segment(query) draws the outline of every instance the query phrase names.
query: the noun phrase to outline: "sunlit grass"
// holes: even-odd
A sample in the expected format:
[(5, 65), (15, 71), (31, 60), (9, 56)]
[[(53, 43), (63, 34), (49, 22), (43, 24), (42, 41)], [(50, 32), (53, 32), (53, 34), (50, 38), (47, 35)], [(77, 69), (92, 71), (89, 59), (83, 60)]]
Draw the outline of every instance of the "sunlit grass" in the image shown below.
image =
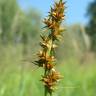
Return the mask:
[[(16, 47), (9, 46), (5, 48), (2, 46), (0, 54), (0, 96), (43, 96), (44, 89), (43, 91), (42, 87), (43, 85), (41, 84), (39, 80), (41, 76), (38, 74), (41, 74), (43, 70), (39, 68), (35, 68), (32, 64), (26, 63), (26, 64), (22, 62), (23, 55), (22, 54), (22, 49), (20, 45)], [(78, 61), (73, 58), (70, 59), (65, 61), (60, 64), (57, 65), (57, 70), (61, 72), (62, 75), (64, 75), (63, 79), (61, 80), (57, 90), (56, 91), (53, 96), (95, 96), (96, 94), (96, 62), (92, 62), (92, 64), (86, 64), (80, 65)]]

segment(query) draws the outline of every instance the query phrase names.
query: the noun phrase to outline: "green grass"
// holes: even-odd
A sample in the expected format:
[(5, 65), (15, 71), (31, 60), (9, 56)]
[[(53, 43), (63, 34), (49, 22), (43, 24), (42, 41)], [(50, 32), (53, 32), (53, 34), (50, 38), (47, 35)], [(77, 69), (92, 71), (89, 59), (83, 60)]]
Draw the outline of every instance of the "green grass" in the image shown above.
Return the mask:
[[(43, 70), (41, 68), (37, 68), (31, 64), (27, 63), (23, 63), (22, 60), (24, 57), (22, 54), (22, 48), (20, 45), (16, 47), (8, 46), (7, 47), (1, 46), (0, 49), (0, 96), (43, 96), (44, 89), (41, 81), (40, 80), (42, 73)], [(79, 63), (76, 59), (72, 58), (71, 59), (65, 60), (60, 64), (57, 65), (57, 70), (60, 71), (63, 76), (64, 76), (60, 82), (56, 90), (53, 95), (54, 96), (96, 96), (96, 62), (92, 62), (91, 64), (87, 64), (81, 65)]]

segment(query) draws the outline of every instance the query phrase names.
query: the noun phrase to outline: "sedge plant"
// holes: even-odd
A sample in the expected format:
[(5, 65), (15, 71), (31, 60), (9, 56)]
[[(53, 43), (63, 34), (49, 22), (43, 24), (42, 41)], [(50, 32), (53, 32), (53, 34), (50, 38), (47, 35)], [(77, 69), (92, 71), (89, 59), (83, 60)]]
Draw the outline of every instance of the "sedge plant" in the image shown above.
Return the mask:
[(43, 82), (45, 90), (45, 92), (44, 96), (48, 96), (46, 95), (50, 94), (50, 96), (52, 96), (53, 91), (54, 91), (56, 86), (58, 82), (61, 78), (62, 77), (59, 72), (58, 73), (55, 69), (56, 61), (55, 55), (56, 51), (55, 52), (56, 48), (57, 47), (59, 47), (56, 44), (56, 42), (60, 41), (61, 36), (62, 38), (62, 33), (64, 30), (61, 26), (62, 22), (64, 18), (65, 2), (64, 2), (61, 0), (59, 2), (55, 2), (54, 6), (50, 8), (50, 10), (49, 15), (45, 18), (43, 22), (44, 22), (45, 26), (44, 29), (48, 30), (46, 31), (46, 35), (45, 33), (41, 35), (40, 34), (42, 41), (40, 43), (41, 49), (38, 53), (37, 56), (38, 54), (38, 60), (35, 61), (35, 64), (44, 69), (44, 74), (42, 76), (41, 81)]

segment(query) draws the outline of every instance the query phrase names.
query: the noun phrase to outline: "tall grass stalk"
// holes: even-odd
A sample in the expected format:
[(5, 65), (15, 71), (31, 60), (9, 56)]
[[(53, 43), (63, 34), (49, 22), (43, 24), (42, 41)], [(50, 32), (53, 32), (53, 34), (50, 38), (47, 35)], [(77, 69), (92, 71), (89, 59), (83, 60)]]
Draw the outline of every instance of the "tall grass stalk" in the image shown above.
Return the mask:
[(56, 64), (55, 52), (56, 52), (55, 50), (57, 46), (56, 43), (56, 42), (61, 40), (62, 34), (62, 33), (64, 30), (61, 26), (62, 21), (64, 18), (65, 2), (64, 2), (61, 0), (59, 2), (55, 2), (54, 6), (52, 7), (51, 8), (49, 14), (44, 20), (45, 21), (43, 21), (45, 25), (44, 29), (48, 30), (45, 32), (47, 33), (42, 34), (41, 37), (42, 41), (40, 43), (41, 49), (38, 54), (37, 53), (39, 59), (36, 62), (35, 60), (35, 64), (44, 69), (44, 75), (43, 73), (41, 81), (43, 82), (45, 88), (45, 92), (44, 96), (48, 96), (46, 95), (50, 94), (50, 96), (52, 96), (53, 91), (54, 91), (58, 81), (60, 81), (58, 80), (62, 78), (61, 77), (60, 73), (56, 71), (54, 67)]

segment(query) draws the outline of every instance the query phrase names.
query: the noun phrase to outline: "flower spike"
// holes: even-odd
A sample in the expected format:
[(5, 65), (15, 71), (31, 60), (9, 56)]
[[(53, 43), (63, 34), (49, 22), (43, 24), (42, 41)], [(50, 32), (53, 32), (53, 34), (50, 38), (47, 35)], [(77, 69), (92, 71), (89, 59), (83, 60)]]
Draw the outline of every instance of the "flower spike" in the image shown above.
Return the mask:
[(40, 43), (41, 49), (37, 55), (38, 55), (38, 59), (39, 60), (35, 61), (36, 66), (37, 64), (38, 66), (43, 68), (45, 72), (44, 71), (44, 75), (43, 75), (41, 80), (43, 83), (45, 87), (45, 96), (47, 96), (48, 92), (50, 95), (51, 96), (52, 96), (53, 90), (54, 92), (55, 87), (57, 84), (57, 83), (61, 78), (62, 77), (59, 72), (56, 71), (54, 67), (56, 64), (55, 51), (57, 47), (58, 46), (54, 43), (62, 37), (62, 33), (64, 30), (61, 26), (63, 19), (64, 21), (65, 14), (64, 16), (65, 6), (65, 2), (63, 2), (63, 0), (58, 1), (60, 2), (55, 2), (54, 6), (53, 7), (52, 6), (48, 15), (49, 16), (45, 18), (43, 22), (45, 25), (44, 29), (46, 28), (50, 31), (47, 31), (47, 35), (40, 35), (40, 36), (42, 40)]

